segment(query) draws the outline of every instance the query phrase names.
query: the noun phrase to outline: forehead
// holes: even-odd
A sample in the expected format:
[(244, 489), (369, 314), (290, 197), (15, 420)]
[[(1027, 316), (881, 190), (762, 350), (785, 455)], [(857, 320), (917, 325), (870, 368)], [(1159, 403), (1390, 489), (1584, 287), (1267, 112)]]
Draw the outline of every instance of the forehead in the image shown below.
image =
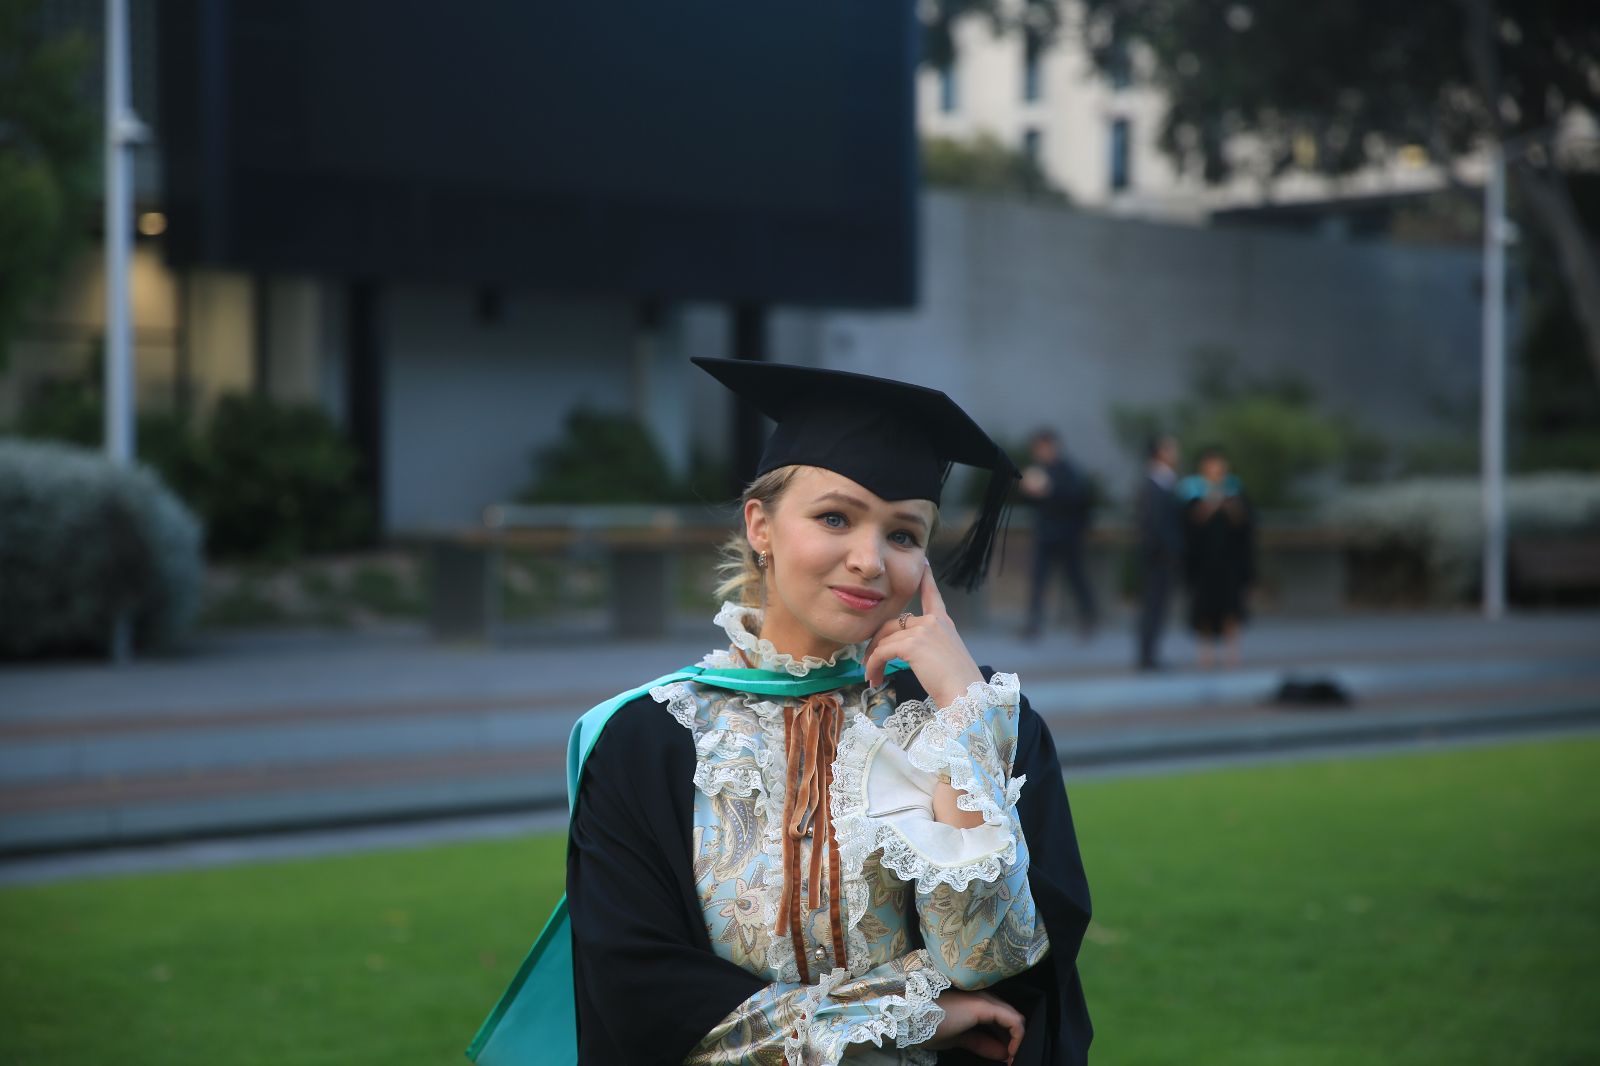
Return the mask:
[(837, 472), (821, 468), (807, 467), (798, 472), (790, 485), (789, 492), (794, 498), (803, 502), (810, 502), (826, 496), (847, 496), (872, 510), (912, 512), (926, 519), (934, 513), (934, 504), (927, 499), (885, 500), (857, 482)]

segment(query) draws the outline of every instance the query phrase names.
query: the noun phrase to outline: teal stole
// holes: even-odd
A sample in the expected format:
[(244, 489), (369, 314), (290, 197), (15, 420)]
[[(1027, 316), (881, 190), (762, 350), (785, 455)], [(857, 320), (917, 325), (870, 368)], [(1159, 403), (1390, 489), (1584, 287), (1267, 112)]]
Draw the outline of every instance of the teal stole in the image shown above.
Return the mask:
[[(577, 1063), (577, 1036), (571, 935), (566, 896), (562, 896), (509, 986), (478, 1031), (466, 1054), (480, 1066), (525, 1066), (530, 1063), (568, 1065)], [(671, 673), (605, 701), (584, 714), (574, 726), (568, 742), (567, 783), (570, 810), (575, 811), (583, 765), (610, 719), (620, 708), (656, 687), (687, 680), (714, 687), (781, 699), (802, 697), (865, 682), (863, 665), (848, 660), (835, 666), (815, 668), (800, 678), (781, 672), (752, 669), (715, 669), (693, 666)], [(892, 660), (886, 669), (885, 676), (910, 668), (902, 660)]]

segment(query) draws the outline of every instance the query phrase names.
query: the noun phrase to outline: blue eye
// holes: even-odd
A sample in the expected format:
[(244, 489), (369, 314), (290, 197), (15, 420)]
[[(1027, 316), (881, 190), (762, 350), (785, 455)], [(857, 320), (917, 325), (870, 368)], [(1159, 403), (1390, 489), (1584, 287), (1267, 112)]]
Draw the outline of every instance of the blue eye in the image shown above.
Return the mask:
[(841, 529), (846, 527), (847, 521), (841, 513), (835, 512), (830, 512), (819, 516), (818, 520), (830, 528)]
[(890, 534), (890, 540), (894, 543), (901, 546), (914, 548), (920, 546), (916, 537), (912, 532), (905, 530), (900, 530)]

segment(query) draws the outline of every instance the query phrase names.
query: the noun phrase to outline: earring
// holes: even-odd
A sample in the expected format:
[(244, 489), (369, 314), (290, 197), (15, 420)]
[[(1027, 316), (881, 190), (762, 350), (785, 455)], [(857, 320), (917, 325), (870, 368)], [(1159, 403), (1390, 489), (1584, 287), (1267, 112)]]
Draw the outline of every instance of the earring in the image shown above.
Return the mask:
[(766, 569), (768, 562), (768, 555), (766, 551), (758, 551), (756, 560), (758, 569)]

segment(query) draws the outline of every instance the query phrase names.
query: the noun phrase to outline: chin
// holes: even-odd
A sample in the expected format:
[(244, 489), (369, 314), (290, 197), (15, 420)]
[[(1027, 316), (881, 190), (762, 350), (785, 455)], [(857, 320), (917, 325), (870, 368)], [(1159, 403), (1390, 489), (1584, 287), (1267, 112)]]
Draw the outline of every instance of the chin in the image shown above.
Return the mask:
[(816, 629), (818, 634), (842, 645), (860, 643), (869, 639), (881, 626), (886, 617), (868, 616), (846, 613), (841, 617), (837, 615), (828, 619)]

